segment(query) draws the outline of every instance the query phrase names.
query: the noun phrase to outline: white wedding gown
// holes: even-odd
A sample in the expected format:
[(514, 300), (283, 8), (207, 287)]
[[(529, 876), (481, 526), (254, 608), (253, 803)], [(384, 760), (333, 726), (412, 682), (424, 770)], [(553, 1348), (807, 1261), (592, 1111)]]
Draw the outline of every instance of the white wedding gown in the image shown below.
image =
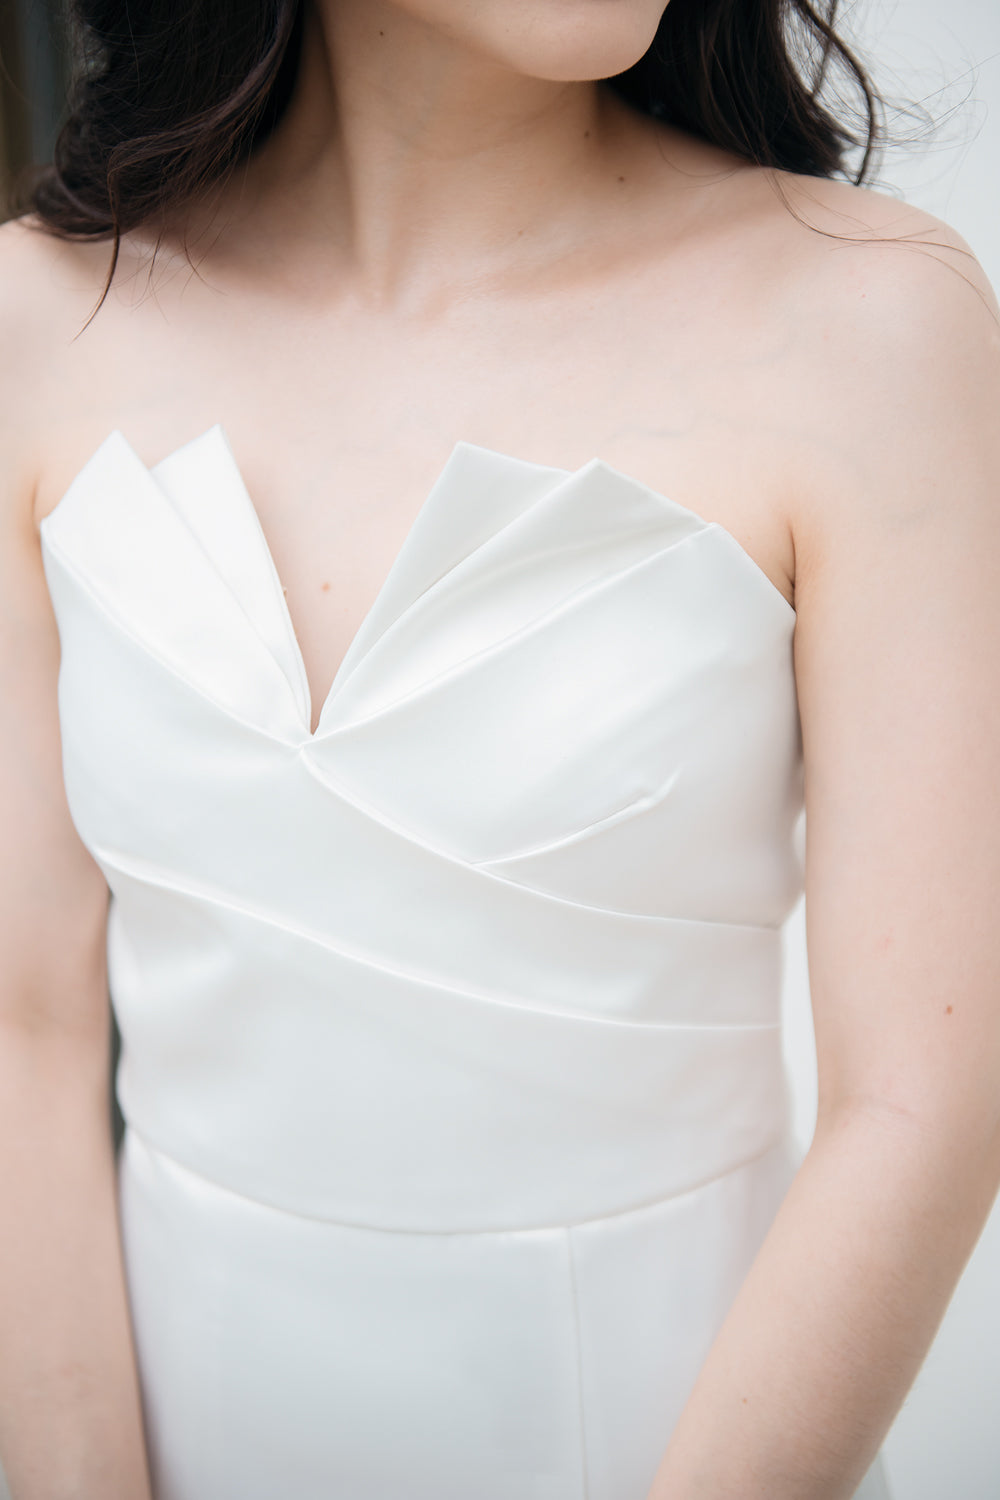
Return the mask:
[[(116, 1087), (127, 1126), (118, 1173), (127, 1274), (156, 1500), (643, 1500), (696, 1376), (796, 1169), (780, 1035), (781, 927), (803, 888), (793, 833), (804, 789), (792, 649), (795, 611), (728, 531), (595, 459), (572, 473), (457, 442), (338, 671), (314, 732), (303, 660), (266, 540), (220, 423), (147, 469), (118, 428), (98, 447), (41, 528), (44, 564), (62, 641), (59, 698), (66, 789), (75, 826), (109, 880), (109, 984), (123, 1042)], [(878, 1461), (857, 1496), (881, 1500), (887, 1493)]]

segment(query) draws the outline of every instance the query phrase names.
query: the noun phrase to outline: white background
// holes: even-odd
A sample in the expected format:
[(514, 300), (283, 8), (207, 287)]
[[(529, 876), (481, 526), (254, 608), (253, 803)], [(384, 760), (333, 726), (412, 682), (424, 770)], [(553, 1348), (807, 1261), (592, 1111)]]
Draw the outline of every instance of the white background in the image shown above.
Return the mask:
[[(924, 207), (956, 227), (977, 255), (996, 289), (1000, 290), (1000, 0), (861, 0), (844, 8), (838, 27), (854, 40), (882, 90), (894, 99), (923, 101), (939, 125), (932, 140), (914, 139), (908, 149), (887, 154), (875, 186)], [(1000, 1500), (1000, 1209), (998, 1205), (972, 1257), (917, 1381), (885, 1443), (893, 1500)], [(804, 1149), (815, 1119), (815, 1069), (805, 946), (804, 902), (800, 902), (786, 926), (786, 1051), (794, 1089), (796, 1130)], [(922, 120), (890, 115), (895, 132), (918, 137)], [(1, 1474), (0, 1500), (6, 1500)]]
[[(931, 211), (959, 231), (983, 265), (995, 289), (1000, 293), (1000, 0), (861, 0), (843, 11), (839, 29), (856, 42), (883, 93), (900, 100), (922, 100), (939, 125), (933, 139), (884, 156), (878, 180), (869, 184)], [(884, 1452), (894, 1500), (1000, 1500), (1000, 1208), (998, 1204), (967, 1267), (924, 1366), (887, 1439)], [(815, 1120), (815, 1061), (809, 1006), (803, 901), (786, 925), (786, 1048), (795, 1092), (797, 1133), (805, 1146)], [(902, 135), (918, 133), (922, 122), (897, 115), (889, 120)]]

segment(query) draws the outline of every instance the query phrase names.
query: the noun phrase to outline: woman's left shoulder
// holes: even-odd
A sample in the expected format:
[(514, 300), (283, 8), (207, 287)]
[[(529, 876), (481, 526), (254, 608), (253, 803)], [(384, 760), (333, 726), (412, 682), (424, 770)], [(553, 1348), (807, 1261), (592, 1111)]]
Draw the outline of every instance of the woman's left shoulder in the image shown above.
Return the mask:
[(879, 338), (870, 351), (875, 361), (905, 358), (945, 336), (953, 349), (962, 338), (989, 338), (1000, 330), (1000, 303), (986, 271), (965, 237), (944, 219), (887, 192), (841, 180), (764, 171), (771, 204), (764, 231), (785, 273), (782, 286), (786, 309), (806, 337), (820, 335), (828, 345)]
[(795, 498), (791, 522), (800, 564), (827, 546), (836, 527), (854, 541), (877, 520), (909, 509), (917, 469), (940, 487), (959, 464), (956, 450), (986, 466), (994, 464), (996, 417), (1000, 397), (1000, 307), (986, 271), (961, 233), (941, 218), (890, 194), (841, 181), (770, 172), (761, 174), (756, 209), (762, 285), (766, 283), (768, 324), (780, 332), (774, 391), (790, 441), (791, 487)]

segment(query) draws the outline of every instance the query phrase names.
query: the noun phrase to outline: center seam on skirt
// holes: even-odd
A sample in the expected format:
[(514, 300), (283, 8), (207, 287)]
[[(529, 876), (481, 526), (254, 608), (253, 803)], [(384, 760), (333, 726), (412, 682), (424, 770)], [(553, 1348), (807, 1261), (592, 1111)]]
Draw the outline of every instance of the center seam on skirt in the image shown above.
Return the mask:
[(583, 1388), (582, 1365), (582, 1344), (574, 1251), (573, 1247), (571, 1226), (567, 1226), (564, 1231), (567, 1253), (576, 1348), (576, 1360), (581, 1470), (583, 1482), (582, 1500), (589, 1500), (588, 1467), (586, 1445), (586, 1427)]

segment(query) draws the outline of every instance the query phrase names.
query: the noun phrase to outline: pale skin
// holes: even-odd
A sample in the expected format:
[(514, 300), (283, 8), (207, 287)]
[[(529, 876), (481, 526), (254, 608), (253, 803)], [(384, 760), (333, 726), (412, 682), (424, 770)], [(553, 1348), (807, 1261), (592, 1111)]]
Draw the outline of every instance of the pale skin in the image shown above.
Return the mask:
[[(150, 235), (128, 236), (109, 299), (77, 339), (101, 292), (110, 245), (62, 245), (21, 220), (0, 229), (0, 924), (0, 1164), (7, 1210), (0, 1224), (0, 1445), (17, 1500), (148, 1500), (140, 1406), (116, 1224), (107, 1107), (106, 885), (70, 822), (62, 781), (56, 690), (59, 642), (41, 568), (37, 525), (114, 426), (148, 463), (223, 421), (276, 560), (307, 668), (315, 720), (336, 668), (456, 439), (572, 469), (597, 456), (730, 530), (796, 610), (794, 657), (805, 758), (807, 939), (820, 1080), (816, 1138), (708, 1357), (646, 1500), (849, 1500), (916, 1375), (1000, 1185), (1000, 788), (1000, 311), (983, 271), (952, 228), (879, 192), (761, 170), (626, 109), (593, 83), (645, 52), (661, 10), (652, 0), (600, 6), (589, 0), (316, 0), (294, 109), (257, 160), (192, 217), (193, 275), (174, 237), (147, 276)], [(854, 243), (813, 232), (787, 210), (781, 193), (805, 219)]]

